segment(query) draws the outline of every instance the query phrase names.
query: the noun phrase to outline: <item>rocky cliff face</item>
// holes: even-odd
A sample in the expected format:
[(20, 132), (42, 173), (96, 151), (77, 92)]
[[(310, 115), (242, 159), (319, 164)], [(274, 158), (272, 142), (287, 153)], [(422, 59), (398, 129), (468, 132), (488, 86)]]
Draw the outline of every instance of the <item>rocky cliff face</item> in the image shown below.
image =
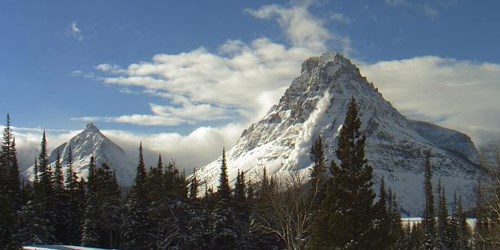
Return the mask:
[[(229, 178), (234, 178), (238, 170), (242, 170), (252, 178), (258, 178), (264, 166), (272, 174), (284, 171), (300, 171), (305, 173), (312, 163), (309, 159), (309, 152), (312, 141), (318, 136), (322, 136), (327, 159), (337, 160), (335, 156), (336, 139), (345, 117), (348, 103), (351, 97), (356, 98), (362, 121), (362, 129), (367, 136), (366, 157), (374, 168), (376, 182), (383, 176), (388, 185), (397, 194), (403, 208), (411, 214), (419, 214), (423, 209), (423, 167), (425, 150), (431, 150), (435, 183), (440, 178), (450, 198), (455, 191), (465, 196), (467, 201), (472, 198), (472, 188), (475, 182), (474, 178), (480, 171), (478, 154), (469, 137), (456, 131), (423, 122), (408, 120), (386, 101), (376, 88), (361, 75), (358, 68), (340, 54), (330, 53), (308, 59), (303, 63), (301, 75), (293, 81), (277, 105), (272, 108), (265, 117), (245, 130), (234, 147), (227, 152)], [(210, 186), (216, 187), (221, 163), (220, 158), (198, 170), (197, 175)]]

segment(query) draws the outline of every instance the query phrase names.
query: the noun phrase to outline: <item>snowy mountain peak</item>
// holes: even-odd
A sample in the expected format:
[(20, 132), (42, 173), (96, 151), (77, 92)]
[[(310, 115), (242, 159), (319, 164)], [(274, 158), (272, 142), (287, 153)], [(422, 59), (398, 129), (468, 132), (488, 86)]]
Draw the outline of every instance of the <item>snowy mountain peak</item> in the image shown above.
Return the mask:
[[(63, 172), (65, 173), (67, 169), (68, 157), (68, 152), (71, 147), (73, 162), (73, 169), (79, 177), (87, 178), (88, 174), (88, 167), (90, 162), (90, 158), (94, 156), (97, 166), (99, 166), (103, 163), (107, 163), (110, 167), (116, 171), (117, 180), (121, 186), (131, 186), (134, 174), (134, 165), (129, 159), (122, 148), (105, 136), (92, 122), (86, 125), (84, 130), (66, 142), (54, 149), (49, 156), (49, 162), (51, 162), (54, 166), (59, 152), (64, 167)], [(32, 180), (33, 166), (24, 172), (24, 175), (28, 177), (28, 179)]]
[[(402, 206), (411, 213), (418, 213), (422, 208), (423, 194), (415, 194), (415, 190), (421, 190), (423, 181), (422, 169), (426, 150), (432, 150), (432, 161), (435, 167), (435, 175), (439, 175), (451, 196), (455, 191), (471, 198), (475, 175), (479, 172), (477, 151), (468, 137), (458, 132), (426, 123), (418, 123), (407, 119), (386, 101), (373, 85), (364, 78), (357, 67), (348, 59), (338, 53), (326, 53), (316, 57), (312, 57), (304, 61), (300, 76), (294, 79), (278, 103), (258, 122), (253, 124), (243, 132), (235, 146), (227, 152), (229, 177), (234, 179), (238, 170), (242, 170), (251, 178), (259, 178), (264, 166), (270, 174), (286, 171), (307, 171), (312, 164), (308, 155), (312, 141), (318, 136), (322, 136), (325, 147), (326, 159), (336, 160), (335, 151), (338, 132), (344, 120), (351, 97), (356, 99), (362, 122), (362, 129), (367, 137), (366, 150), (366, 157), (374, 168), (376, 180), (384, 176), (388, 184), (399, 196)], [(220, 158), (198, 170), (197, 176), (207, 181), (207, 185), (215, 187), (217, 183), (220, 165)]]
[(89, 132), (96, 133), (100, 133), (100, 130), (94, 125), (95, 124), (91, 122), (87, 124), (86, 123), (86, 127), (83, 132), (87, 132), (91, 133)]

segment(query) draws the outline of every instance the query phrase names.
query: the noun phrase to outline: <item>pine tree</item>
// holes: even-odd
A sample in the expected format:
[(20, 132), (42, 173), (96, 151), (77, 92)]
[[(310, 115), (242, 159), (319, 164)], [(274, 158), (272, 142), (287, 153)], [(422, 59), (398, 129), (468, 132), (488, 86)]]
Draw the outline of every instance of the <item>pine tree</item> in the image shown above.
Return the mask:
[(58, 149), (56, 159), (53, 176), (52, 175), (53, 197), (54, 204), (51, 205), (54, 210), (54, 219), (55, 237), (58, 242), (66, 244), (69, 243), (68, 236), (68, 226), (72, 224), (70, 224), (70, 215), (72, 211), (72, 207), (70, 207), (69, 200), (70, 196), (65, 192), (64, 185), (64, 181), (62, 171), (62, 167), (60, 153)]
[(225, 148), (223, 148), (221, 164), (221, 171), (219, 181), (218, 191), (217, 193), (218, 197), (221, 202), (228, 202), (230, 198), (231, 191), (229, 185), (228, 177), (227, 172), (227, 166), (226, 159)]
[(98, 168), (96, 168), (95, 173), (91, 176), (89, 172), (88, 191), (85, 207), (85, 213), (82, 236), (82, 246), (94, 246), (108, 248), (113, 248), (118, 247), (121, 226), (121, 213), (120, 190), (114, 173), (105, 162)]
[(77, 180), (78, 182), (77, 176), (73, 169), (73, 159), (72, 148), (70, 144), (68, 148), (67, 159), (67, 163), (66, 180), (65, 185), (67, 190), (75, 191), (77, 188)]
[(462, 199), (459, 195), (457, 211), (458, 223), (458, 241), (459, 247), (456, 249), (469, 249), (468, 244), (470, 237), (471, 237), (469, 227), (466, 221), (466, 216), (463, 209)]
[(247, 199), (249, 202), (251, 204), (254, 198), (255, 194), (254, 187), (253, 182), (252, 184), (250, 177), (248, 180), (247, 188), (248, 186), (247, 191), (247, 195), (246, 193)]
[(457, 250), (464, 249), (460, 247), (459, 236), (459, 231), (458, 212), (458, 208), (457, 210), (458, 204), (457, 195), (455, 191), (453, 198), (452, 211), (451, 216), (449, 221), (449, 225), (448, 238), (450, 239), (451, 245), (448, 247), (451, 249), (459, 249)]
[(375, 193), (372, 188), (372, 168), (365, 158), (364, 149), (366, 137), (361, 135), (360, 129), (361, 123), (354, 98), (349, 103), (348, 111), (338, 139), (338, 147), (336, 151), (336, 155), (340, 161), (340, 165), (332, 161), (330, 168), (332, 175), (327, 185), (326, 196), (322, 204), (322, 208), (313, 227), (309, 247), (313, 249), (321, 248), (332, 249), (370, 249), (373, 242), (370, 235), (377, 232), (375, 224), (376, 213), (373, 204)]
[(426, 153), (425, 166), (424, 164), (425, 170), (424, 188), (425, 196), (425, 208), (423, 218), (423, 224), (425, 239), (425, 246), (424, 244), (425, 249), (436, 249), (436, 227), (434, 207), (434, 200), (432, 184), (432, 171), (430, 159), (431, 155), (430, 151), (427, 151)]
[(14, 236), (16, 233), (17, 226), (16, 219), (17, 221), (16, 210), (20, 210), (22, 204), (19, 175), (19, 170), (18, 166), (15, 139), (12, 135), (10, 117), (11, 116), (7, 115), (7, 120), (3, 135), (3, 139), (0, 154), (0, 208), (2, 213), (0, 223), (0, 245), (16, 248), (16, 243)]
[(85, 207), (84, 218), (82, 228), (83, 228), (82, 233), (81, 244), (84, 246), (95, 247), (100, 246), (100, 233), (99, 222), (97, 189), (96, 170), (94, 156), (91, 156), (89, 165), (87, 187), (88, 191), (85, 200)]
[(129, 195), (126, 207), (127, 209), (127, 214), (125, 218), (125, 224), (123, 249), (138, 249), (148, 245), (150, 225), (148, 214), (148, 208), (149, 204), (148, 200), (147, 179), (147, 175), (144, 160), (142, 142), (139, 148), (139, 157), (136, 176), (134, 184)]
[(15, 237), (17, 226), (17, 222), (16, 213), (9, 197), (1, 193), (0, 194), (0, 246), (4, 246), (7, 249), (18, 249), (19, 247), (16, 241)]
[(379, 199), (374, 207), (375, 211), (375, 218), (377, 222), (378, 229), (375, 234), (372, 235), (373, 247), (379, 249), (387, 249), (391, 246), (395, 246), (396, 239), (391, 238), (391, 225), (392, 223), (391, 218), (391, 214), (389, 210), (389, 206), (388, 195), (387, 191), (385, 187), (385, 182), (383, 177), (380, 182)]
[(52, 184), (56, 192), (62, 192), (64, 188), (64, 180), (62, 172), (62, 169), (60, 152), (58, 149), (56, 156), (56, 160), (54, 169), (54, 173), (52, 179)]
[(475, 240), (478, 245), (480, 249), (486, 248), (486, 244), (489, 240), (489, 225), (488, 220), (487, 209), (485, 205), (485, 200), (483, 194), (483, 189), (482, 184), (479, 178), (476, 189), (476, 216), (475, 235)]
[(165, 183), (164, 178), (163, 167), (163, 163), (160, 154), (158, 160), (156, 167), (150, 167), (149, 173), (147, 173), (146, 184), (146, 189), (150, 191), (148, 191), (148, 199), (150, 203), (154, 203), (160, 201), (166, 194)]
[(326, 181), (326, 161), (324, 156), (324, 152), (321, 135), (315, 140), (311, 146), (310, 155), (310, 160), (314, 163), (310, 173), (310, 179), (313, 201), (318, 207), (323, 200), (325, 195)]
[(191, 180), (190, 189), (189, 198), (193, 200), (197, 199), (198, 193), (198, 180), (196, 174), (196, 169), (194, 169), (193, 172), (193, 176)]
[(242, 170), (241, 173), (238, 169), (237, 178), (235, 184), (234, 194), (235, 200), (236, 203), (241, 205), (245, 203), (246, 197), (246, 193), (244, 172)]
[(43, 199), (47, 200), (52, 190), (52, 185), (51, 181), (52, 177), (52, 173), (51, 173), (48, 160), (48, 156), (46, 136), (45, 130), (44, 129), (41, 143), (39, 156), (38, 157), (38, 171), (40, 186), (39, 184), (40, 189), (37, 195)]
[(452, 243), (449, 237), (450, 233), (450, 224), (448, 216), (448, 210), (446, 197), (445, 192), (445, 188), (441, 185), (441, 181), (439, 181), (438, 188), (439, 198), (437, 219), (438, 219), (437, 223), (438, 239), (438, 244), (437, 244), (440, 249), (450, 249)]

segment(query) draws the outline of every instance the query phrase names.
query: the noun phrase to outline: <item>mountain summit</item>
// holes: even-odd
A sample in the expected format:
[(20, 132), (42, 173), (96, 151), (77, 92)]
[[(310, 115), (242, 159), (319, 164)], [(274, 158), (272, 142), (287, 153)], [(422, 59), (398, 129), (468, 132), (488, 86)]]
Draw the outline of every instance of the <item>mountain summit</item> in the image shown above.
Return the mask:
[[(59, 146), (52, 151), (49, 157), (49, 161), (53, 169), (57, 158), (57, 151), (61, 156), (61, 161), (63, 164), (63, 176), (66, 176), (69, 148), (71, 147), (73, 162), (73, 169), (79, 177), (87, 179), (88, 173), (88, 168), (91, 156), (94, 156), (98, 168), (103, 163), (107, 163), (115, 172), (118, 182), (122, 186), (131, 186), (133, 181), (135, 171), (134, 164), (129, 159), (123, 149), (104, 135), (93, 123), (88, 123), (83, 131)], [(32, 181), (33, 167), (30, 168), (23, 173)]]
[[(263, 119), (244, 130), (236, 145), (227, 154), (228, 173), (231, 179), (235, 178), (238, 170), (243, 170), (248, 176), (259, 178), (263, 167), (267, 168), (268, 173), (273, 174), (283, 171), (305, 171), (312, 166), (309, 156), (311, 144), (318, 136), (322, 136), (326, 159), (336, 160), (335, 152), (338, 134), (344, 120), (351, 97), (355, 97), (362, 120), (362, 130), (367, 137), (365, 152), (368, 160), (374, 169), (376, 182), (383, 176), (387, 184), (397, 194), (403, 208), (411, 214), (417, 214), (423, 210), (423, 169), (426, 150), (431, 150), (435, 181), (441, 180), (450, 196), (456, 191), (470, 198), (474, 184), (474, 177), (480, 172), (478, 153), (469, 137), (459, 132), (423, 122), (409, 120), (395, 109), (366, 78), (361, 75), (358, 68), (348, 59), (337, 53), (327, 53), (320, 56), (307, 59), (302, 65), (301, 75), (293, 81), (280, 100)], [(196, 176), (207, 182), (208, 187), (217, 185), (221, 158), (199, 169)]]

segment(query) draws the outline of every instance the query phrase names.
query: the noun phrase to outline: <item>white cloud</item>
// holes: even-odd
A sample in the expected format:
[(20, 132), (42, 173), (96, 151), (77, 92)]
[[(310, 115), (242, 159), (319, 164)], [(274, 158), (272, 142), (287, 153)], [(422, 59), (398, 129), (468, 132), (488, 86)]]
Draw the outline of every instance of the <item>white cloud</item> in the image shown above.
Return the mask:
[(500, 99), (495, 97), (500, 96), (500, 64), (482, 63), (430, 56), (424, 56), (404, 60), (386, 61), (361, 65), (361, 72), (378, 87), (386, 99), (392, 102), (395, 107), (410, 118), (426, 120), (437, 124), (464, 132), (480, 143), (486, 135), (500, 135)]
[[(243, 129), (242, 125), (233, 124), (229, 124), (221, 128), (203, 127), (198, 128), (189, 134), (185, 135), (174, 133), (140, 134), (126, 131), (112, 130), (102, 130), (101, 132), (124, 149), (131, 159), (135, 160), (137, 156), (138, 143), (142, 142), (147, 152), (147, 156), (146, 160), (149, 165), (153, 164), (158, 154), (162, 154), (165, 161), (173, 159), (181, 169), (185, 169), (189, 174), (193, 167), (198, 167), (209, 162), (218, 155), (220, 154), (224, 145), (230, 146), (235, 143)], [(43, 129), (37, 128), (19, 128), (13, 127), (21, 169), (24, 170), (35, 162), (33, 161), (37, 157), (42, 135)], [(82, 131), (61, 131), (47, 130), (47, 134), (48, 150), (51, 151), (58, 146), (77, 134)]]
[(353, 20), (353, 19), (348, 17), (341, 13), (337, 13), (335, 12), (331, 14), (331, 19), (337, 22), (344, 24), (350, 24)]
[(315, 51), (323, 51), (327, 48), (325, 46), (328, 40), (332, 39), (332, 34), (323, 26), (323, 22), (312, 15), (308, 10), (309, 4), (302, 4), (288, 8), (278, 5), (267, 5), (255, 10), (248, 10), (246, 11), (256, 18), (263, 19), (272, 19), (276, 18), (281, 27), (294, 46), (304, 47), (309, 48)]
[(230, 40), (219, 47), (219, 53), (211, 53), (202, 48), (176, 55), (162, 54), (154, 56), (150, 62), (143, 62), (129, 65), (126, 69), (122, 70), (114, 66), (100, 65), (96, 67), (103, 72), (116, 72), (102, 78), (105, 84), (143, 89), (143, 93), (162, 97), (169, 100), (170, 105), (156, 104), (151, 114), (143, 115), (124, 116), (117, 118), (103, 119), (108, 121), (137, 123), (149, 121), (149, 125), (178, 125), (184, 123), (191, 123), (202, 120), (214, 120), (243, 115), (244, 120), (257, 120), (265, 114), (270, 107), (269, 103), (275, 103), (297, 73), (304, 58), (318, 54), (309, 48), (295, 47), (287, 48), (283, 45), (272, 42), (265, 38), (259, 38), (248, 44), (238, 40)]
[(77, 26), (77, 22), (75, 21), (70, 24), (70, 32), (71, 36), (77, 40), (78, 41), (82, 41), (84, 40), (84, 36), (81, 29)]
[(121, 69), (118, 65), (104, 64), (100, 64), (96, 66), (95, 65), (95, 70), (96, 69), (101, 72), (105, 73), (118, 74), (122, 74), (126, 72), (125, 70)]
[(407, 6), (411, 4), (407, 1), (409, 0), (385, 0), (386, 4), (393, 6)]
[(435, 9), (430, 7), (429, 5), (425, 5), (424, 8), (425, 15), (430, 19), (434, 19), (438, 16), (439, 12)]

